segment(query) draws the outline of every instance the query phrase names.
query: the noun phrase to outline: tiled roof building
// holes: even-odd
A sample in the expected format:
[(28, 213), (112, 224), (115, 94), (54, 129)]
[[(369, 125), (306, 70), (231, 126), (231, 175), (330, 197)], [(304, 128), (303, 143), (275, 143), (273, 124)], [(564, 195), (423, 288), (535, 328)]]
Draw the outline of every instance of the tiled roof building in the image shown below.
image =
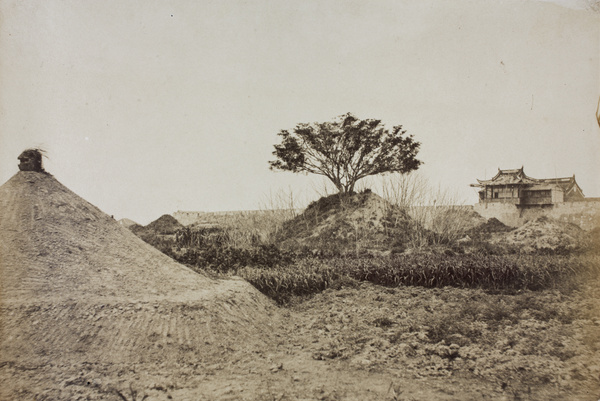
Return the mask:
[(479, 203), (510, 203), (519, 206), (541, 206), (552, 205), (558, 203), (584, 200), (584, 195), (581, 189), (575, 180), (575, 176), (564, 178), (536, 179), (526, 175), (521, 167), (520, 169), (502, 170), (499, 169), (497, 174), (489, 180), (480, 180), (475, 184), (471, 184), (472, 187), (478, 187), (482, 189), (479, 192)]

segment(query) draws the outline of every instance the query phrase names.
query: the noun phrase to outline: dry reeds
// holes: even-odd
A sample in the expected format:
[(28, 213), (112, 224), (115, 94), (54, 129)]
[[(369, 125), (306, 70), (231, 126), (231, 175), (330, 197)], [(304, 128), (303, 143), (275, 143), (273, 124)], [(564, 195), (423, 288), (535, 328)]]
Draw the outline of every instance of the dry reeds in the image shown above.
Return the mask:
[(468, 230), (483, 220), (473, 212), (471, 207), (465, 205), (456, 194), (449, 190), (433, 187), (421, 174), (414, 173), (384, 177), (381, 181), (379, 190), (384, 198), (389, 202), (390, 206), (399, 208), (407, 213), (415, 223), (414, 229), (410, 234), (410, 247), (418, 249), (431, 245), (450, 245), (465, 235)]

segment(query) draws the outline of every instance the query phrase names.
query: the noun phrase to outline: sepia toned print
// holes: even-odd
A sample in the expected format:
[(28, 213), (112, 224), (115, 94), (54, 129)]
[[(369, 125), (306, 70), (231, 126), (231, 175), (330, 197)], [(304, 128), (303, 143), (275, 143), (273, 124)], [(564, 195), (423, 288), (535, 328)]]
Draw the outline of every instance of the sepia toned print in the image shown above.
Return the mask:
[(600, 14), (596, 0), (512, 1), (236, 1), (0, 1), (0, 400), (600, 400), (600, 127), (598, 123), (600, 99)]

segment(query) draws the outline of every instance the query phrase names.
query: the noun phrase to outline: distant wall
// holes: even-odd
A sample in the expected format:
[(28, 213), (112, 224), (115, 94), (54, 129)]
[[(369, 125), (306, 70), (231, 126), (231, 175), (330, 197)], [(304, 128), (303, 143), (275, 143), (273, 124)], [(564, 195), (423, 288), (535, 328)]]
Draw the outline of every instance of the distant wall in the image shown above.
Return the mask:
[(203, 222), (214, 219), (220, 217), (227, 216), (231, 216), (243, 214), (252, 214), (261, 212), (259, 211), (227, 211), (215, 212), (181, 211), (176, 212), (171, 215), (182, 224), (185, 226), (196, 223)]
[[(282, 211), (278, 209), (279, 210), (255, 210), (233, 211), (208, 212), (196, 211), (178, 211), (173, 213), (172, 216), (182, 224), (185, 226), (192, 224), (198, 223), (215, 224), (222, 223), (224, 217), (243, 217), (263, 215), (269, 213), (277, 213)], [(289, 209), (290, 212), (298, 214), (302, 212), (302, 209)]]
[(202, 216), (206, 214), (205, 212), (194, 212), (182, 211), (178, 211), (174, 213), (171, 215), (183, 225), (186, 226), (190, 224), (196, 223), (197, 221), (201, 220)]
[(482, 216), (487, 219), (494, 217), (509, 226), (518, 227), (541, 216), (546, 216), (561, 221), (575, 224), (585, 230), (589, 230), (595, 227), (600, 227), (600, 199), (594, 198), (583, 201), (567, 202), (559, 203), (545, 207), (518, 207), (512, 204), (504, 203), (479, 203), (474, 205), (474, 210)]

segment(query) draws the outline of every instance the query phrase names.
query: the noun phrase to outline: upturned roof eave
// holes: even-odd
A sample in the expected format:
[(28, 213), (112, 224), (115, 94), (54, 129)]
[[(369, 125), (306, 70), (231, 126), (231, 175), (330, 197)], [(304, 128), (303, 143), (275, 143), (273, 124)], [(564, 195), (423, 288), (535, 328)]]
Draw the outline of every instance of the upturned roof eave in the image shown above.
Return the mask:
[(522, 180), (510, 182), (498, 182), (494, 180), (476, 180), (479, 182), (476, 184), (471, 184), (472, 186), (476, 186), (497, 185), (529, 185), (536, 184), (537, 182), (530, 179), (530, 180), (526, 181)]

